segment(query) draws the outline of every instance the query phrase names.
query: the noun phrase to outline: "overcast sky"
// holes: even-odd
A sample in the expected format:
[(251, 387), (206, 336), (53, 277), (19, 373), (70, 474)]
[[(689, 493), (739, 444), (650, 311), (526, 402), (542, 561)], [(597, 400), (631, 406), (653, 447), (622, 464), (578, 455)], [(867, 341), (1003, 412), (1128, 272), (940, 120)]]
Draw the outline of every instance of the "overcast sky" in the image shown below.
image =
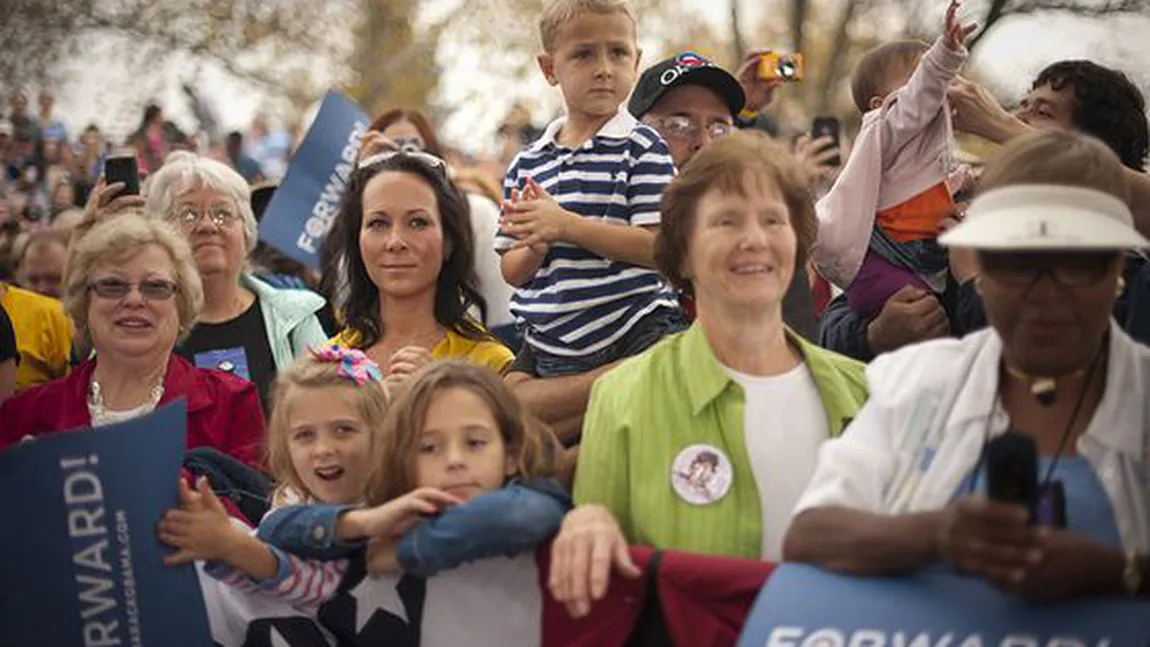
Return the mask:
[[(187, 59), (171, 61), (167, 69), (138, 79), (115, 65), (122, 43), (108, 42), (70, 66), (58, 93), (58, 113), (74, 133), (92, 120), (118, 136), (135, 128), (140, 108), (136, 104), (138, 93), (130, 97), (116, 89), (132, 87), (159, 100), (177, 121), (193, 124), (179, 89), (179, 81), (195, 79), (219, 109), (224, 128), (245, 128), (266, 98), (247, 85), (233, 81), (212, 65)], [(986, 38), (973, 62), (1000, 92), (1012, 97), (1020, 97), (1037, 71), (1053, 60), (1085, 57), (1125, 70), (1146, 90), (1150, 79), (1150, 45), (1145, 38), (1150, 20), (1139, 18), (1122, 18), (1099, 22), (1066, 17), (1030, 18), (1005, 22)], [(480, 151), (491, 145), (493, 131), (509, 105), (516, 100), (528, 99), (541, 121), (560, 107), (559, 93), (537, 78), (527, 83), (509, 83), (474, 53), (447, 46), (441, 52), (440, 60), (449, 62), (442, 79), (440, 101), (446, 105), (461, 106), (440, 128), (442, 137), (469, 150)], [(699, 17), (722, 28), (726, 19), (725, 3), (712, 0), (687, 0)], [(744, 25), (757, 24), (756, 7), (762, 3), (745, 1)], [(747, 35), (749, 46), (770, 46)], [(431, 0), (441, 4), (452, 0)]]

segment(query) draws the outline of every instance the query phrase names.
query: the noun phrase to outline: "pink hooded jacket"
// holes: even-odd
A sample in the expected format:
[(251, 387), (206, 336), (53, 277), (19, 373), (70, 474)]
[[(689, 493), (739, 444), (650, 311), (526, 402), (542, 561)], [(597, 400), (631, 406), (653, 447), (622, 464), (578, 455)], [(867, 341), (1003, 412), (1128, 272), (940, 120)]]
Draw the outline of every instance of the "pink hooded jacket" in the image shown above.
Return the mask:
[(889, 95), (881, 107), (866, 113), (849, 159), (832, 188), (815, 206), (820, 230), (810, 254), (818, 272), (829, 281), (845, 289), (854, 279), (866, 254), (877, 212), (897, 205), (948, 179), (953, 160), (954, 138), (946, 96), (948, 86), (962, 68), (968, 53), (951, 51), (941, 37), (923, 56), (907, 84)]

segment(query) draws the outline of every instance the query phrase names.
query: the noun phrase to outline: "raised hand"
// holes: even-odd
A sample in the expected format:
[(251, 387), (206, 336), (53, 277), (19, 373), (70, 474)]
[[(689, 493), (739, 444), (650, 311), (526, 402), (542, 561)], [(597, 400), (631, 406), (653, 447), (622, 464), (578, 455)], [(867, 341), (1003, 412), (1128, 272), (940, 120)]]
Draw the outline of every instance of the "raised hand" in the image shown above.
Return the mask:
[(963, 24), (959, 21), (957, 13), (961, 5), (960, 0), (951, 0), (946, 12), (945, 31), (945, 42), (947, 47), (953, 51), (959, 51), (963, 50), (965, 41), (976, 31), (978, 27), (977, 23), (971, 23)]
[(211, 489), (206, 478), (201, 477), (197, 483), (196, 489), (192, 490), (184, 479), (179, 480), (180, 509), (167, 511), (160, 523), (158, 535), (161, 541), (180, 550), (176, 553), (163, 559), (166, 565), (174, 565), (199, 560), (226, 560), (232, 549), (247, 536), (242, 530), (232, 525), (225, 507)]

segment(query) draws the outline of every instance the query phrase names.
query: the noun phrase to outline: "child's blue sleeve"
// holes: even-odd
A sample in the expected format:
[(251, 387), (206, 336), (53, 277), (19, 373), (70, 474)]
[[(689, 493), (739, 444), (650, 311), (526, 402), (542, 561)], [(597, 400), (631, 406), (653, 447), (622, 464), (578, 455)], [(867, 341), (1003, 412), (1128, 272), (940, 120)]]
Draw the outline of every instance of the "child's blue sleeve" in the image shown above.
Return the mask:
[(260, 522), (257, 533), (258, 538), (268, 544), (303, 558), (321, 560), (345, 559), (363, 548), (364, 542), (360, 541), (349, 542), (338, 539), (336, 528), (340, 515), (354, 507), (345, 505), (308, 504), (284, 506), (273, 510)]
[(470, 561), (497, 556), (512, 556), (531, 549), (555, 534), (571, 505), (570, 496), (556, 481), (548, 479), (521, 483), (512, 483), (500, 489), (479, 495), (463, 505), (448, 509), (438, 516), (424, 522), (403, 536), (397, 547), (397, 559), (405, 572), (427, 577)]

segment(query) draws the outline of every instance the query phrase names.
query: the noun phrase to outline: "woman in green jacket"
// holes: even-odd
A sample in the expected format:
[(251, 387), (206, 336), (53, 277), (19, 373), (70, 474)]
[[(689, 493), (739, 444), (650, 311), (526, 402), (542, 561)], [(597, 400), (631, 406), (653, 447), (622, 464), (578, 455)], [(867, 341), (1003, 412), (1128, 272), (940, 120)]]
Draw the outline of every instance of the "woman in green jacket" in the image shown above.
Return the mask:
[(812, 345), (783, 325), (781, 303), (795, 271), (803, 271), (818, 225), (801, 170), (787, 152), (760, 134), (731, 134), (701, 151), (664, 192), (662, 225), (655, 251), (658, 267), (679, 290), (695, 298), (697, 317), (692, 327), (618, 367), (595, 383), (585, 420), (574, 489), (576, 504), (554, 545), (550, 588), (578, 616), (605, 592), (611, 564), (626, 574), (634, 574), (625, 545), (639, 544), (698, 553), (778, 561), (792, 509), (813, 472), (821, 442), (838, 435), (867, 398), (861, 364)]

